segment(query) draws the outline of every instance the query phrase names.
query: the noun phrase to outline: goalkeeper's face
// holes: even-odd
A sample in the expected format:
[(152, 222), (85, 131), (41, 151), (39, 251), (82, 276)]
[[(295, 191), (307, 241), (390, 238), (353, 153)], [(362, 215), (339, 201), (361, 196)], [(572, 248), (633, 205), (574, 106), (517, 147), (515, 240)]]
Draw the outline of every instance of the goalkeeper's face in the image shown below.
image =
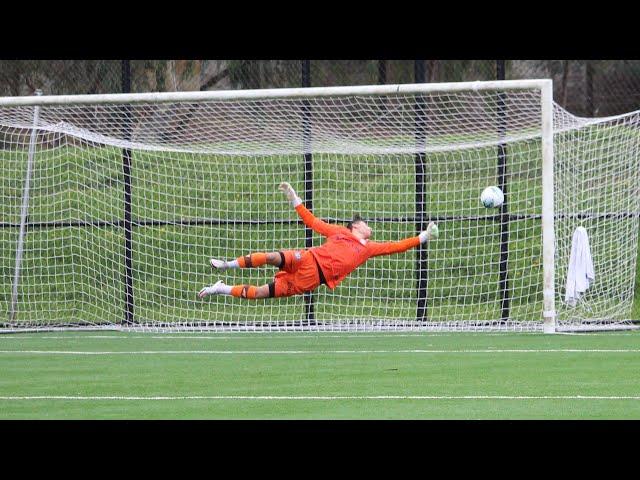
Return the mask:
[(352, 226), (352, 231), (362, 238), (365, 239), (369, 239), (371, 235), (372, 231), (365, 221), (357, 221)]

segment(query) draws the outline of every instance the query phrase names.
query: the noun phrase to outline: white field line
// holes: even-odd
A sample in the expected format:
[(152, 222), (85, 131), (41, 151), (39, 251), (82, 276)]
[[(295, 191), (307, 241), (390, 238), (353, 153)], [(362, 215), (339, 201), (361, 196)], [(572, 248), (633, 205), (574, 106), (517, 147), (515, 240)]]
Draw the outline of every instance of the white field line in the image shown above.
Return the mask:
[(449, 350), (422, 349), (374, 350), (151, 350), (129, 351), (87, 351), (65, 350), (0, 350), (0, 354), (24, 354), (47, 355), (300, 355), (345, 354), (469, 354), (524, 353), (640, 353), (640, 349), (494, 349), (471, 349)]
[(358, 395), (341, 396), (295, 395), (290, 396), (280, 395), (222, 395), (200, 396), (95, 396), (70, 395), (36, 395), (32, 396), (0, 396), (0, 401), (33, 400), (68, 400), (91, 401), (159, 401), (202, 400), (290, 400), (299, 401), (320, 400), (329, 401), (352, 400), (640, 400), (640, 396), (628, 395), (623, 396), (569, 395), (538, 395), (534, 396), (518, 395), (380, 395), (376, 396)]

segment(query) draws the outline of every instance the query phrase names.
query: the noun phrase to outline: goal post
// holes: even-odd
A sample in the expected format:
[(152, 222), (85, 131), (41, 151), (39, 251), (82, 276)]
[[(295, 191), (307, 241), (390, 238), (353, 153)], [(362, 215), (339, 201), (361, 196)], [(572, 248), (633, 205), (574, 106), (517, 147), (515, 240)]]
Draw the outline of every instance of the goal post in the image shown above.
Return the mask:
[[(16, 257), (14, 277), (12, 284), (11, 305), (9, 313), (9, 319), (11, 323), (16, 319), (18, 295), (18, 288), (20, 276), (21, 262), (24, 249), (24, 239), (26, 232), (26, 227), (30, 189), (31, 174), (33, 169), (33, 165), (35, 150), (35, 145), (40, 106), (35, 106), (33, 116), (33, 127), (31, 131), (29, 143), (29, 148), (27, 160), (27, 167), (24, 182), (20, 215), (20, 227), (18, 240), (16, 250)], [(41, 91), (37, 91), (36, 94), (41, 96)]]
[(541, 116), (542, 170), (542, 216), (543, 272), (544, 282), (543, 293), (544, 319), (543, 328), (545, 333), (554, 333), (556, 328), (555, 295), (555, 232), (554, 209), (554, 166), (553, 143), (553, 98), (552, 81), (546, 81), (541, 86)]
[[(640, 205), (638, 198), (640, 141), (638, 112), (612, 118), (586, 119), (573, 116), (552, 102), (552, 80), (501, 81), (254, 90), (0, 98), (0, 153), (4, 167), (1, 175), (0, 268), (21, 273), (2, 279), (0, 331), (61, 328), (123, 328), (188, 331), (199, 330), (365, 330), (544, 331), (627, 327), (633, 296)], [(439, 223), (440, 237), (416, 251), (373, 258), (353, 272), (334, 291), (322, 286), (310, 298), (296, 297), (252, 301), (220, 296), (199, 300), (195, 294), (204, 286), (223, 278), (227, 284), (268, 284), (276, 270), (268, 267), (212, 273), (208, 263), (210, 256), (230, 260), (249, 253), (320, 246), (324, 238), (306, 229), (277, 187), (282, 180), (290, 182), (319, 218), (343, 225), (357, 212), (372, 226), (374, 241), (394, 241), (416, 235), (430, 220)], [(578, 225), (587, 228), (597, 277), (576, 306), (563, 302), (573, 234)], [(500, 209), (486, 209), (478, 202), (481, 191), (489, 185), (503, 185), (506, 200)], [(31, 190), (21, 214), (23, 184)]]

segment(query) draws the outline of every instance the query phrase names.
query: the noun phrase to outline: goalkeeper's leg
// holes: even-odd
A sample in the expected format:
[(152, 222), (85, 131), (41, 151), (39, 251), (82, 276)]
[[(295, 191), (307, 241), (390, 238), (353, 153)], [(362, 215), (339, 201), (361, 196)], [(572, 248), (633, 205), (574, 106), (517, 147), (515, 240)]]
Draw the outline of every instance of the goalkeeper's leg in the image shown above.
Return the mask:
[(225, 283), (221, 280), (212, 285), (201, 289), (198, 294), (199, 298), (204, 298), (209, 295), (228, 295), (240, 298), (253, 299), (257, 299), (273, 297), (275, 296), (274, 284), (268, 284), (258, 287), (250, 285), (237, 285), (233, 286), (224, 284)]
[(259, 287), (248, 285), (238, 285), (232, 286), (224, 284), (221, 280), (208, 287), (203, 288), (198, 294), (200, 298), (215, 294), (230, 295), (235, 297), (249, 299), (256, 299), (293, 296), (312, 291), (320, 285), (320, 278), (315, 260), (309, 251), (298, 252), (294, 251), (286, 251), (284, 256), (288, 259), (285, 265), (275, 276), (273, 282)]
[(197, 296), (202, 299), (209, 295), (227, 295), (251, 300), (258, 299), (281, 297), (285, 297), (302, 294), (313, 290), (319, 285), (319, 281), (315, 282), (308, 282), (304, 284), (297, 283), (293, 278), (278, 278), (276, 277), (273, 282), (258, 287), (250, 285), (227, 285), (221, 280), (210, 286), (202, 288)]
[(258, 252), (243, 256), (231, 261), (227, 261), (210, 258), (210, 264), (213, 269), (224, 270), (231, 268), (255, 268), (267, 264), (280, 267), (284, 264), (284, 254), (281, 252), (274, 252), (266, 253)]

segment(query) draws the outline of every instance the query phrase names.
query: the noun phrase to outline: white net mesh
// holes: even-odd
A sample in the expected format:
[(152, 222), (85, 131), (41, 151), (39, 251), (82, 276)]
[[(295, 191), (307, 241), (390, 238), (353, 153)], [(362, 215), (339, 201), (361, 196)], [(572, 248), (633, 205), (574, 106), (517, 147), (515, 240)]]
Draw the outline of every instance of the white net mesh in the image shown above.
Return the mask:
[[(58, 326), (132, 326), (165, 329), (422, 329), (541, 329), (543, 312), (541, 99), (539, 90), (471, 91), (453, 93), (358, 95), (328, 97), (216, 100), (193, 102), (0, 107), (1, 203), (0, 308), (6, 315), (5, 328), (38, 328)], [(560, 325), (612, 324), (628, 318), (632, 304), (640, 206), (639, 113), (599, 120), (576, 118), (554, 105), (556, 269), (556, 308)], [(310, 296), (249, 301), (224, 295), (198, 300), (198, 290), (220, 278), (228, 284), (267, 284), (277, 270), (272, 267), (211, 272), (209, 257), (231, 260), (248, 253), (307, 248), (305, 227), (277, 187), (281, 181), (289, 181), (320, 219), (344, 224), (357, 212), (373, 227), (373, 241), (392, 241), (414, 236), (433, 219), (439, 224), (440, 236), (424, 248), (368, 260), (332, 292), (323, 285)], [(572, 233), (578, 225), (588, 230), (597, 278), (575, 308), (563, 303)], [(16, 270), (23, 197), (35, 108), (39, 109), (22, 257)], [(479, 202), (480, 192), (488, 185), (501, 185), (507, 197), (502, 209), (485, 209)], [(126, 202), (131, 206), (130, 255), (126, 252)], [(313, 233), (312, 245), (320, 245), (325, 238)], [(123, 168), (124, 158), (130, 158), (130, 170)]]

